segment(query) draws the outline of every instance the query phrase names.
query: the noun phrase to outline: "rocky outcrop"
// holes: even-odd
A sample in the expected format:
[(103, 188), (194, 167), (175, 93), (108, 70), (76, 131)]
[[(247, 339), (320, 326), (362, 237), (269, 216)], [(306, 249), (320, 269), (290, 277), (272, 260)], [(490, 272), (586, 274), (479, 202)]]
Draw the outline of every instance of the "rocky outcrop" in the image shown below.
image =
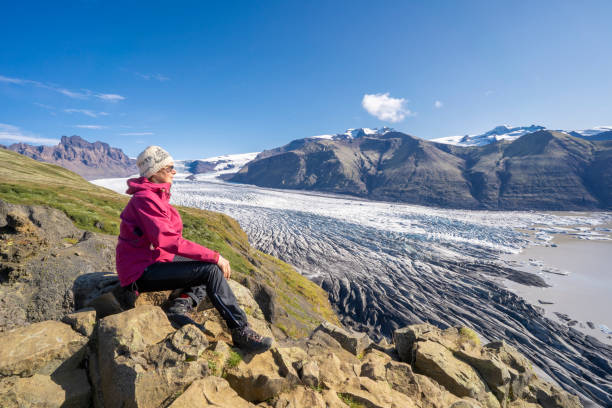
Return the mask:
[[(529, 407), (581, 407), (577, 398), (538, 378), (525, 358), (503, 342), (496, 342), (481, 346), (476, 334), (465, 328), (438, 329), (426, 324), (407, 327), (394, 333), (395, 344), (373, 343), (365, 336), (327, 323), (316, 329), (305, 339), (276, 342), (270, 351), (254, 356), (231, 347), (231, 337), (218, 312), (205, 302), (191, 316), (199, 325), (186, 325), (175, 329), (158, 304), (170, 293), (160, 292), (136, 299), (131, 307), (126, 305), (103, 317), (89, 308), (66, 316), (64, 320), (72, 325), (53, 321), (37, 323), (0, 335), (0, 404), (9, 407), (190, 407), (194, 406), (291, 408), (312, 407), (442, 408)], [(231, 285), (242, 307), (253, 307), (248, 316), (251, 325), (267, 335), (272, 335), (267, 322), (249, 290), (235, 282)], [(202, 317), (219, 325), (216, 330), (209, 330)], [(96, 328), (90, 332), (85, 330), (93, 321)]]
[(387, 132), (381, 135), (364, 135), (355, 139), (332, 140), (311, 138), (292, 142), (282, 147), (262, 152), (232, 177), (231, 181), (275, 188), (303, 189), (348, 194), (378, 200), (395, 201), (452, 208), (474, 208), (520, 210), (539, 209), (552, 210), (611, 209), (609, 188), (601, 187), (610, 185), (612, 166), (609, 158), (612, 147), (608, 141), (587, 141), (562, 132), (541, 130), (523, 136), (513, 141), (500, 141), (489, 145), (470, 147), (453, 146), (432, 142), (394, 131)]
[(80, 307), (74, 308), (73, 285), (77, 277), (88, 272), (114, 270), (114, 248), (116, 244), (116, 238), (109, 236), (87, 232), (77, 229), (69, 218), (62, 212), (48, 207), (15, 205), (0, 200), (0, 332), (27, 324), (51, 319), (58, 320)]
[(55, 164), (75, 172), (88, 180), (100, 178), (119, 177), (126, 177), (138, 173), (135, 160), (124, 154), (121, 149), (111, 147), (106, 143), (98, 141), (91, 143), (75, 135), (70, 137), (62, 136), (60, 143), (56, 146), (35, 146), (24, 143), (17, 143), (10, 145), (6, 148), (39, 161)]

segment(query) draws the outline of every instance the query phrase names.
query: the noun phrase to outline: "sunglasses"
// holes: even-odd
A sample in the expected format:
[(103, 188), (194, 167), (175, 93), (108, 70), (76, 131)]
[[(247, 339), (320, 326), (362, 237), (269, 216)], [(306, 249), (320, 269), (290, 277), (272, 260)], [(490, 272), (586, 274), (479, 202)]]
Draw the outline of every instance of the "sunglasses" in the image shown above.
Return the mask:
[(167, 172), (172, 172), (174, 169), (174, 165), (171, 165), (166, 167), (163, 169)]

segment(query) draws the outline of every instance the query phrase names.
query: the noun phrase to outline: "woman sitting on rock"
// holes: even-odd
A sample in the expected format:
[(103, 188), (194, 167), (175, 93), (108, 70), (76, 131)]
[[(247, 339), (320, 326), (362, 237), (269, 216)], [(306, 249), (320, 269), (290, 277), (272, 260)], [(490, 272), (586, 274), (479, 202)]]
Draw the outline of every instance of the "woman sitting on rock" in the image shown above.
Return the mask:
[[(182, 237), (183, 223), (178, 212), (170, 203), (170, 188), (175, 174), (173, 158), (161, 147), (149, 146), (136, 158), (141, 177), (129, 179), (126, 193), (133, 195), (121, 214), (120, 232), (116, 252), (116, 267), (121, 285), (135, 292), (144, 292), (183, 289), (181, 295), (173, 300), (167, 312), (171, 320), (180, 325), (193, 321), (186, 315), (207, 295), (226, 322), (231, 331), (234, 344), (247, 352), (263, 352), (270, 348), (272, 341), (269, 337), (263, 338), (248, 326), (246, 315), (237, 303), (236, 299), (226, 280), (230, 278), (231, 270), (229, 262), (217, 252)], [(176, 254), (194, 261), (172, 262)]]

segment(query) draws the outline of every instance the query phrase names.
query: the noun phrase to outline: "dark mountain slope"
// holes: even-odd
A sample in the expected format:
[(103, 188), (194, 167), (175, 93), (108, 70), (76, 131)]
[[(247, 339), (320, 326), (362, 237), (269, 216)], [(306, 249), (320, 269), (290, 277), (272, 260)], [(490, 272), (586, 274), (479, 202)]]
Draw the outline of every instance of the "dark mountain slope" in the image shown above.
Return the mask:
[(475, 208), (521, 210), (533, 209), (552, 210), (604, 209), (612, 207), (609, 190), (612, 168), (610, 143), (605, 141), (588, 141), (560, 132), (542, 130), (521, 137), (511, 142), (503, 141), (479, 147), (460, 147), (431, 142), (398, 132), (389, 132), (382, 135), (371, 135), (345, 140), (305, 139), (294, 141), (285, 146), (263, 152), (233, 177), (230, 181), (253, 184), (266, 187), (304, 189), (349, 194), (374, 199), (456, 208)]

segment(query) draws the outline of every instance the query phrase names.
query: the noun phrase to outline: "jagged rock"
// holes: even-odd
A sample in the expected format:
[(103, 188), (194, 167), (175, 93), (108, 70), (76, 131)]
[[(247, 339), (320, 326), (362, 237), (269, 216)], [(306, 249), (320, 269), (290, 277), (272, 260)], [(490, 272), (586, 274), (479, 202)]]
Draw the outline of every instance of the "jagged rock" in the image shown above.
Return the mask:
[(297, 387), (289, 392), (284, 393), (280, 395), (274, 404), (274, 408), (300, 408), (304, 407), (313, 408), (328, 408), (325, 400), (321, 394), (312, 389), (303, 387)]
[(298, 362), (297, 365), (298, 372), (303, 383), (310, 387), (317, 388), (319, 385), (319, 379), (320, 371), (318, 365), (315, 361), (301, 360), (303, 361)]
[(416, 346), (414, 367), (417, 372), (427, 375), (445, 387), (456, 396), (461, 397), (472, 397), (483, 403), (488, 407), (493, 408), (499, 407), (499, 403), (495, 397), (490, 393), (487, 387), (478, 374), (471, 366), (455, 358), (450, 350), (443, 346), (432, 341), (419, 341)]
[(327, 322), (322, 322), (316, 330), (322, 331), (328, 334), (340, 343), (341, 346), (346, 350), (356, 355), (361, 354), (371, 343), (370, 338), (364, 333), (358, 333), (346, 330)]
[(577, 397), (566, 392), (551, 384), (545, 382), (539, 379), (534, 379), (528, 384), (528, 389), (524, 392), (522, 397), (528, 402), (536, 403), (540, 404), (543, 408), (581, 408), (582, 405)]
[(241, 354), (242, 360), (234, 367), (226, 367), (225, 372), (225, 377), (235, 391), (243, 398), (251, 402), (259, 402), (264, 401), (276, 396), (290, 388), (291, 384), (287, 379), (281, 376), (279, 367), (276, 363), (274, 358), (271, 352), (265, 352), (254, 356), (250, 356), (248, 361), (245, 360), (245, 356)]
[(376, 350), (369, 350), (363, 358), (363, 362), (360, 369), (360, 376), (369, 378), (373, 380), (380, 381), (386, 381), (386, 365), (391, 359), (388, 355)]
[(0, 385), (0, 406), (7, 408), (35, 408), (82, 408), (90, 406), (91, 390), (85, 370), (77, 369), (51, 376), (38, 374), (26, 378), (14, 377), (3, 381)]
[(291, 349), (281, 348), (275, 347), (270, 350), (273, 356), (276, 363), (279, 367), (279, 371), (280, 375), (284, 377), (292, 384), (300, 384), (301, 382), (300, 378), (294, 366), (297, 362), (293, 357), (294, 353)]
[(394, 331), (393, 336), (393, 341), (400, 359), (405, 362), (410, 363), (413, 357), (412, 355), (413, 351), (413, 345), (419, 337), (420, 338), (424, 332), (425, 333), (432, 331), (439, 333), (439, 329), (428, 324), (418, 324), (405, 327)]
[(73, 313), (67, 315), (62, 318), (62, 322), (70, 325), (76, 331), (80, 333), (85, 336), (90, 337), (93, 332), (95, 326), (96, 320), (96, 313), (94, 308), (86, 308)]
[(30, 376), (35, 373), (48, 374), (75, 369), (82, 361), (88, 339), (74, 331), (66, 324), (55, 321), (45, 321), (5, 332), (0, 335), (0, 376)]
[(329, 353), (312, 356), (318, 364), (320, 373), (319, 378), (320, 384), (325, 387), (330, 389), (334, 389), (338, 386), (346, 382), (351, 378), (357, 377), (356, 376), (347, 364), (342, 362), (335, 353), (327, 352)]
[(419, 390), (423, 407), (432, 408), (447, 408), (460, 399), (456, 396), (449, 392), (427, 376), (418, 374), (414, 374), (414, 378)]
[(221, 378), (210, 376), (205, 378), (196, 380), (175, 400), (167, 408), (183, 408), (206, 407), (231, 408), (245, 408), (254, 407), (254, 405), (239, 397), (237, 393), (232, 389), (227, 381)]
[(359, 377), (357, 386), (350, 385), (341, 389), (341, 393), (348, 396), (354, 401), (362, 404), (368, 407), (381, 408), (406, 408), (417, 407), (414, 401), (405, 395), (390, 388), (387, 383), (375, 381), (366, 377)]
[(184, 353), (176, 351), (169, 336), (175, 332), (163, 311), (157, 306), (146, 305), (100, 319), (97, 331), (98, 343), (97, 356), (103, 407), (108, 408), (129, 406), (150, 407), (158, 407), (193, 381), (206, 375), (208, 371), (208, 363), (202, 360), (191, 361)]
[(386, 380), (391, 387), (395, 390), (403, 393), (415, 399), (420, 398), (420, 390), (413, 372), (411, 366), (405, 363), (393, 361), (389, 361), (385, 366)]
[(204, 351), (208, 346), (208, 341), (202, 331), (192, 324), (189, 324), (182, 327), (173, 334), (171, 338), (171, 342), (175, 349), (180, 352), (185, 354), (187, 359), (197, 359)]

